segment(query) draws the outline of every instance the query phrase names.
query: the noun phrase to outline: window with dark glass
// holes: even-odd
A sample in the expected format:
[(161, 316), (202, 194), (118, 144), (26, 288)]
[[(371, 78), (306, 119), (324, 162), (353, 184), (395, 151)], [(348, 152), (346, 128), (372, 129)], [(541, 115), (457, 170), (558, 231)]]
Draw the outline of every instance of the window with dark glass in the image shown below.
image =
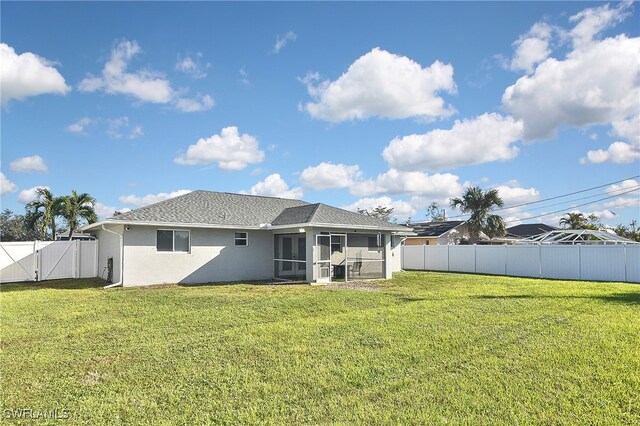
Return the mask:
[(171, 230), (157, 230), (157, 242), (156, 246), (158, 252), (189, 252), (190, 248), (190, 235), (189, 231)]
[(248, 246), (248, 233), (244, 232), (236, 232), (235, 235), (235, 245), (238, 246)]

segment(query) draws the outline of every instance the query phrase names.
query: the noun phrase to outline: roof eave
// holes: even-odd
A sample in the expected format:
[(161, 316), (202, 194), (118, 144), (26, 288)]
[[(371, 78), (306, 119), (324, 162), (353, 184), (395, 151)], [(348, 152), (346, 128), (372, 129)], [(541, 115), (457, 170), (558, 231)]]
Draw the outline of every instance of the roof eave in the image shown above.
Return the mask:
[(317, 227), (327, 228), (350, 229), (384, 231), (399, 233), (407, 232), (407, 235), (415, 235), (414, 231), (397, 228), (390, 226), (371, 226), (367, 225), (345, 224), (326, 223), (310, 222), (305, 223), (301, 223), (281, 225), (276, 225), (268, 226), (266, 229), (278, 230), (283, 229), (294, 228)]

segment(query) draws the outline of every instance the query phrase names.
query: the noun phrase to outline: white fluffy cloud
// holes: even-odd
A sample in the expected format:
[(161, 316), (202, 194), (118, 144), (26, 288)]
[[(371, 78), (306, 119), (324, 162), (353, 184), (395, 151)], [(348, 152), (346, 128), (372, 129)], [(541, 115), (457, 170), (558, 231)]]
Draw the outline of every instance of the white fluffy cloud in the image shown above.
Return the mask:
[(504, 117), (499, 114), (493, 113), (486, 113), (473, 119), (457, 120), (450, 130), (437, 129), (421, 135), (412, 135), (396, 138), (383, 150), (383, 158), (394, 168), (401, 170), (433, 170), (450, 169), (462, 166), (478, 164), (500, 160), (509, 160), (518, 155), (518, 148), (512, 145), (521, 138), (522, 130), (522, 123), (510, 117)]
[(387, 172), (380, 174), (374, 179), (369, 179), (358, 182), (351, 187), (351, 193), (355, 195), (366, 196), (381, 194), (402, 194), (425, 195), (435, 199), (446, 199), (460, 193), (463, 187), (458, 180), (458, 176), (449, 173), (428, 175), (430, 174), (419, 172), (406, 172), (390, 169)]
[(182, 189), (168, 193), (148, 194), (143, 196), (129, 195), (124, 195), (119, 197), (118, 199), (120, 203), (132, 205), (140, 207), (145, 206), (170, 199), (172, 198), (192, 192), (191, 190)]
[(616, 199), (613, 201), (605, 203), (604, 206), (608, 208), (614, 208), (618, 209), (627, 208), (633, 208), (640, 209), (640, 197), (622, 197)]
[(7, 178), (6, 177), (1, 171), (0, 174), (0, 195), (3, 195), (10, 192), (14, 192), (18, 189), (17, 185), (16, 185)]
[(107, 130), (107, 134), (110, 138), (115, 139), (136, 139), (144, 136), (144, 128), (140, 125), (131, 125), (128, 117), (119, 117), (119, 118), (107, 120), (108, 126)]
[(185, 98), (183, 97), (176, 99), (175, 104), (176, 108), (181, 111), (186, 112), (196, 112), (209, 110), (213, 107), (215, 103), (212, 97), (208, 95), (203, 95), (199, 94), (194, 98)]
[(453, 77), (453, 66), (436, 61), (430, 66), (426, 68), (407, 57), (394, 54), (375, 47), (372, 51), (357, 59), (341, 77), (334, 81), (326, 81), (318, 82), (319, 78), (318, 74), (309, 74), (303, 81), (307, 86), (308, 92), (314, 100), (302, 106), (312, 117), (332, 122), (358, 119), (362, 120), (375, 116), (394, 119), (414, 117), (427, 120), (450, 116), (454, 111), (437, 93), (442, 92), (455, 93), (456, 87)]
[(231, 126), (222, 129), (220, 135), (214, 135), (206, 139), (202, 138), (198, 140), (195, 144), (189, 146), (186, 153), (175, 158), (174, 162), (181, 165), (206, 165), (217, 163), (218, 167), (224, 170), (241, 170), (245, 168), (250, 164), (256, 164), (262, 162), (264, 158), (264, 151), (259, 149), (259, 142), (254, 136), (247, 134), (240, 134), (237, 127)]
[(640, 182), (634, 179), (627, 179), (618, 184), (614, 184), (607, 187), (605, 191), (607, 194), (611, 196), (626, 192), (627, 191), (631, 191), (630, 194), (636, 194), (640, 195)]
[(37, 194), (36, 191), (41, 188), (46, 189), (51, 189), (47, 186), (34, 186), (34, 187), (27, 189), (22, 190), (18, 195), (18, 201), (24, 204), (27, 204), (37, 198)]
[(201, 52), (197, 52), (196, 54), (192, 55), (188, 54), (184, 57), (178, 55), (178, 59), (175, 68), (176, 70), (184, 73), (194, 79), (201, 79), (207, 77), (206, 69), (210, 68), (212, 64), (206, 63), (207, 64), (202, 63), (202, 56), (203, 56)]
[(91, 92), (101, 89), (110, 94), (121, 94), (130, 95), (141, 101), (146, 102), (165, 104), (171, 102), (174, 96), (174, 92), (169, 81), (162, 77), (156, 72), (145, 70), (140, 70), (136, 72), (128, 72), (127, 70), (130, 60), (142, 50), (136, 41), (123, 40), (113, 47), (110, 58), (105, 65), (102, 71), (102, 77), (89, 76), (81, 81), (78, 87), (80, 91)]
[(34, 171), (45, 172), (49, 169), (46, 164), (42, 158), (38, 155), (34, 155), (20, 158), (10, 163), (11, 170), (18, 172), (30, 172)]
[(10, 99), (23, 100), (27, 97), (50, 93), (64, 95), (71, 90), (60, 73), (53, 67), (53, 63), (28, 51), (18, 55), (13, 48), (4, 43), (0, 43), (0, 94), (2, 107), (7, 109)]
[(587, 152), (586, 158), (581, 159), (581, 163), (585, 163), (588, 162), (597, 164), (607, 162), (621, 164), (630, 163), (640, 159), (640, 146), (636, 146), (620, 141), (616, 141), (609, 145), (610, 146), (606, 149), (591, 150)]
[(112, 216), (117, 211), (121, 213), (124, 213), (132, 210), (128, 208), (117, 208), (112, 206), (108, 206), (99, 202), (97, 202), (95, 206), (95, 210), (97, 215), (100, 219), (104, 219)]
[(303, 190), (299, 187), (290, 188), (288, 184), (283, 180), (279, 174), (275, 173), (270, 175), (255, 185), (248, 191), (240, 191), (243, 193), (253, 195), (258, 195), (275, 197), (293, 199), (300, 199), (303, 195)]
[(629, 38), (623, 35), (591, 43), (588, 49), (577, 49), (570, 52), (564, 60), (549, 58), (539, 65), (532, 75), (521, 77), (516, 83), (505, 90), (502, 100), (503, 107), (517, 119), (521, 119), (524, 124), (524, 135), (525, 140), (548, 139), (554, 137), (558, 129), (565, 124), (582, 127), (594, 124), (604, 124), (621, 119), (637, 112), (640, 93), (637, 72), (640, 62), (640, 38)]
[(503, 201), (505, 206), (509, 206), (522, 204), (539, 200), (540, 194), (536, 188), (523, 188), (519, 186), (518, 182), (510, 182), (505, 185), (500, 185), (495, 187)]
[(316, 190), (321, 190), (333, 188), (344, 188), (349, 187), (354, 184), (355, 180), (361, 176), (361, 172), (358, 165), (334, 164), (330, 162), (323, 162), (318, 165), (305, 168), (300, 175), (300, 183), (304, 186)]
[(612, 131), (613, 135), (617, 136), (627, 141), (632, 144), (636, 145), (640, 145), (640, 114), (625, 120), (620, 120), (612, 122)]
[(609, 162), (619, 164), (630, 163), (640, 159), (640, 114), (626, 120), (620, 120), (612, 122), (612, 134), (621, 138), (629, 142), (617, 141), (611, 143), (607, 149), (589, 150), (586, 156), (579, 161), (584, 164), (588, 162), (593, 163), (600, 163)]
[(529, 73), (533, 71), (534, 67), (541, 62), (548, 58), (551, 52), (549, 45), (553, 32), (553, 28), (549, 25), (543, 22), (538, 22), (532, 27), (528, 33), (520, 37), (514, 44), (515, 52), (510, 64), (510, 69), (516, 71), (523, 70)]
[(341, 207), (344, 209), (352, 211), (363, 210), (368, 210), (380, 206), (394, 209), (392, 215), (401, 218), (406, 218), (415, 215), (417, 211), (415, 207), (411, 203), (400, 200), (393, 200), (387, 196), (375, 198), (363, 198), (351, 204)]
[(80, 135), (85, 135), (86, 133), (86, 127), (93, 123), (92, 119), (88, 117), (84, 117), (76, 122), (69, 125), (66, 129), (68, 132)]
[(632, 5), (633, 1), (623, 1), (613, 8), (608, 4), (594, 8), (588, 8), (574, 15), (569, 18), (570, 22), (576, 23), (574, 27), (569, 33), (575, 48), (584, 48), (589, 46), (593, 41), (596, 36), (606, 29), (624, 20), (628, 15), (627, 9)]
[(297, 38), (297, 34), (291, 31), (287, 32), (284, 36), (277, 35), (276, 38), (276, 42), (272, 50), (272, 53), (278, 53), (290, 42), (294, 42)]

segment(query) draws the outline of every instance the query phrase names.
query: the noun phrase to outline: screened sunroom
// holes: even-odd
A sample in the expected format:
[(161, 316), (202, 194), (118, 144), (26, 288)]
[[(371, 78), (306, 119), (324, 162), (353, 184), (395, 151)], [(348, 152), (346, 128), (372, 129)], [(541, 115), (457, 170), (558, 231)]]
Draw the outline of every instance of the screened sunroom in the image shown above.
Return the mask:
[[(385, 234), (318, 232), (320, 233), (306, 233), (274, 234), (274, 278), (285, 280), (309, 280), (321, 283), (368, 279), (384, 279), (386, 275), (386, 241)], [(307, 243), (307, 235), (312, 239), (313, 245), (308, 248)], [(312, 254), (308, 259), (307, 250), (312, 250)], [(309, 267), (312, 274), (307, 274)]]

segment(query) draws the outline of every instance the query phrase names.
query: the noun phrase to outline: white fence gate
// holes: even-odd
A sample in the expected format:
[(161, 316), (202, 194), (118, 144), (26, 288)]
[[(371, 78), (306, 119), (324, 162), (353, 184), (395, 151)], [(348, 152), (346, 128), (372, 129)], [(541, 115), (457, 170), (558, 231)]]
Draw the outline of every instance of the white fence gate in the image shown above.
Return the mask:
[(0, 283), (27, 281), (39, 281), (66, 278), (88, 278), (97, 276), (98, 261), (97, 256), (97, 241), (56, 241), (50, 242), (33, 241), (29, 242), (0, 242)]
[(640, 282), (640, 245), (631, 244), (619, 245), (512, 245), (492, 246), (436, 245), (432, 246), (424, 245), (402, 246), (402, 269), (460, 272), (511, 276), (594, 281)]

